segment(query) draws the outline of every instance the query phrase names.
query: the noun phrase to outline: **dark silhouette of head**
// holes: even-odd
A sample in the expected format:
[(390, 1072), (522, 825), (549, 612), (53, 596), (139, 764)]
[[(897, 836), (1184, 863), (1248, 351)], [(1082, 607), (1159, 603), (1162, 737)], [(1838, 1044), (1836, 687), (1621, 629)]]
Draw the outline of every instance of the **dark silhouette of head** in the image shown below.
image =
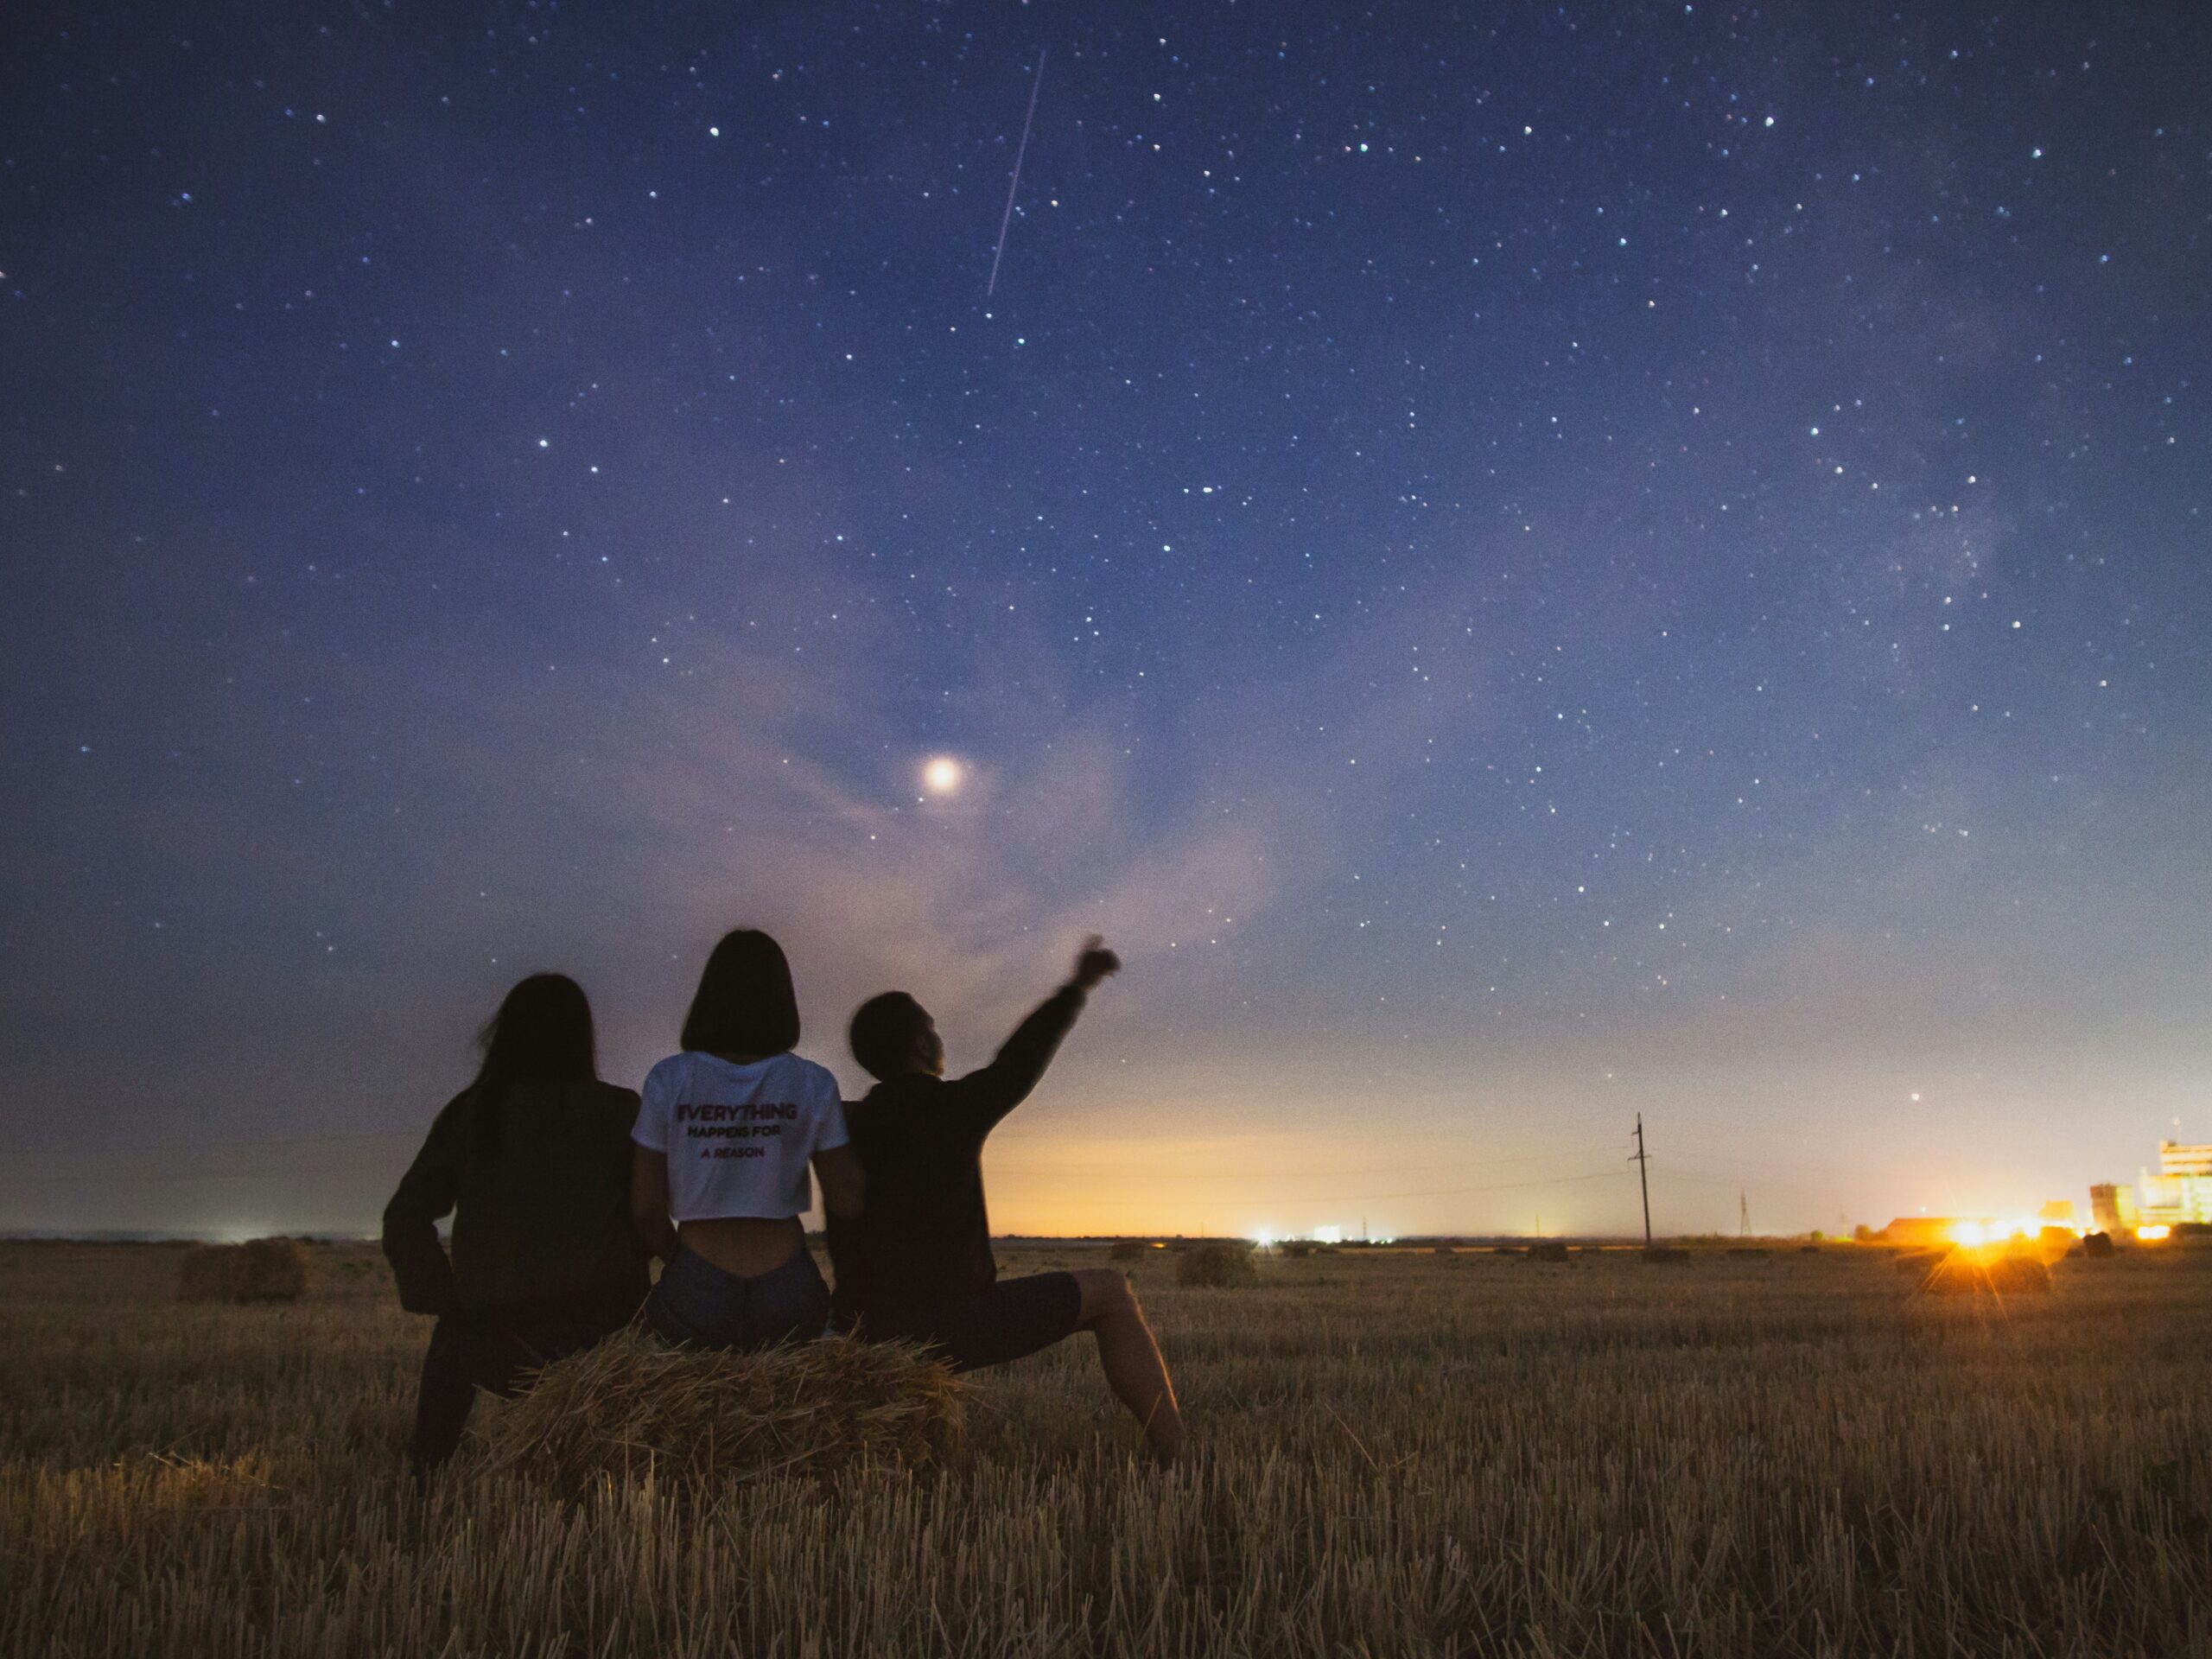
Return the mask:
[(853, 1017), (849, 1034), (851, 1049), (859, 1065), (880, 1081), (917, 1072), (942, 1077), (944, 1062), (943, 1044), (931, 1015), (908, 993), (894, 991), (879, 995), (863, 1004)]
[(710, 954), (681, 1031), (682, 1049), (731, 1057), (766, 1057), (794, 1049), (800, 1039), (801, 1026), (791, 975), (785, 953), (773, 938), (759, 930), (740, 929), (726, 934)]
[(540, 973), (523, 979), (511, 989), (494, 1014), (480, 1030), (477, 1039), (483, 1058), (477, 1082), (499, 1086), (524, 1081), (597, 1079), (594, 1020), (585, 992), (574, 979), (558, 973)]

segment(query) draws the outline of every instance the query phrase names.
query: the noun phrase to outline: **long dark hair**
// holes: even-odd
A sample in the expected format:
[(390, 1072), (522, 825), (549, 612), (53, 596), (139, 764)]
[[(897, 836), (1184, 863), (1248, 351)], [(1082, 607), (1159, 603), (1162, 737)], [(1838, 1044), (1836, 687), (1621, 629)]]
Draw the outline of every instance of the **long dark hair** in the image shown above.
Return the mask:
[(596, 1081), (595, 1031), (588, 1001), (578, 982), (565, 975), (542, 972), (518, 981), (477, 1034), (481, 1062), (471, 1090), (474, 1122), (470, 1144), (473, 1162), (480, 1170), (488, 1166), (498, 1148), (502, 1097), (511, 1084), (532, 1081)]
[(776, 940), (759, 930), (741, 929), (727, 933), (710, 953), (683, 1024), (680, 1039), (683, 1050), (726, 1055), (770, 1056), (795, 1048), (800, 1039), (800, 1020), (788, 961)]
[(581, 985), (566, 975), (543, 972), (524, 978), (509, 991), (498, 1010), (480, 1029), (476, 1040), (482, 1057), (476, 1085), (496, 1088), (523, 1080), (597, 1080), (595, 1037), (591, 1008)]

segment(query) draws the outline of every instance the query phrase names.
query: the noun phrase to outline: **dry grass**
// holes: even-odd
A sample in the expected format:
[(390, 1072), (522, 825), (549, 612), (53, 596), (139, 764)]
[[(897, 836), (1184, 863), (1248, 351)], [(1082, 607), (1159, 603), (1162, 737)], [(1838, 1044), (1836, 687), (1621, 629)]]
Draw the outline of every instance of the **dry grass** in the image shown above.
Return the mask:
[(1142, 1463), (1134, 1427), (1108, 1413), (1088, 1342), (969, 1381), (969, 1456), (937, 1467), (880, 1463), (737, 1481), (674, 1478), (664, 1461), (566, 1493), (493, 1468), (478, 1446), (425, 1497), (404, 1474), (405, 1427), (427, 1324), (397, 1311), (374, 1252), (316, 1251), (315, 1288), (290, 1306), (175, 1305), (176, 1249), (0, 1246), (0, 1654), (137, 1655), (1281, 1655), (2114, 1656), (2212, 1653), (2211, 1252), (2177, 1249), (2056, 1263), (2050, 1295), (1929, 1298), (1859, 1249), (1749, 1262), (1712, 1253), (1664, 1275), (1610, 1251), (1556, 1274), (1481, 1254), (1446, 1272), (1431, 1255), (1361, 1252), (1260, 1263), (1257, 1286), (1233, 1297), (1176, 1287), (1163, 1251), (1137, 1268), (1195, 1434), (1192, 1458), (1164, 1474)]
[(188, 1246), (178, 1268), (177, 1299), (183, 1301), (246, 1303), (296, 1301), (306, 1292), (309, 1280), (307, 1251), (298, 1242), (284, 1238), (261, 1238), (234, 1244)]
[(745, 1478), (785, 1471), (821, 1474), (855, 1464), (893, 1462), (920, 1468), (953, 1457), (965, 1442), (963, 1389), (947, 1367), (906, 1344), (822, 1340), (757, 1355), (681, 1351), (638, 1332), (626, 1332), (547, 1369), (532, 1391), (491, 1417), (487, 1468), (543, 1476), (565, 1491), (582, 1491), (599, 1478), (656, 1470), (671, 1478)]

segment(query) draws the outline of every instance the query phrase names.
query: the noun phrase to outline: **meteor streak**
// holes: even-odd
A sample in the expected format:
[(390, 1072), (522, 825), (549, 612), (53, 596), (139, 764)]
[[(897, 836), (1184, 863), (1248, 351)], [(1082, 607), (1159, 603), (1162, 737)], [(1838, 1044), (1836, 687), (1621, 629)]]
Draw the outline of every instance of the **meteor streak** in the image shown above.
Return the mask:
[(1035, 114), (1046, 48), (1041, 48), (1033, 79), (1032, 93), (1012, 175), (993, 264), (987, 286), (987, 297), (993, 295), (1018, 188), (1020, 171)]

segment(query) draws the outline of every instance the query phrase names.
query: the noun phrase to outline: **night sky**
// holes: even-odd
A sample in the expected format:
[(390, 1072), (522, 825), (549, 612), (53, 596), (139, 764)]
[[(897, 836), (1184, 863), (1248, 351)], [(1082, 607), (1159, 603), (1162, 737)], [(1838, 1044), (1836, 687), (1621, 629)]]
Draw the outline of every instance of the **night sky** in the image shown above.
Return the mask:
[[(471, 1033), (521, 973), (563, 968), (594, 995), (606, 1075), (633, 1085), (674, 1037), (703, 951), (730, 925), (768, 926), (794, 958), (810, 1055), (858, 1087), (842, 1033), (861, 995), (899, 985), (938, 1013), (957, 1066), (977, 1065), (1095, 928), (1128, 958), (988, 1159), (996, 1224), (1017, 1230), (1619, 1230), (1639, 1224), (1627, 1133), (1644, 1113), (1659, 1228), (1827, 1227), (1914, 1211), (2005, 1213), (2135, 1173), (2163, 1135), (2212, 1139), (2212, 16), (2197, 5), (1918, 8), (1052, 4), (35, 9), (0, 36), (0, 345), (6, 602), (0, 640), (0, 1227), (366, 1230), (435, 1110), (472, 1071)], [(987, 295), (1031, 93), (1035, 122)]]

